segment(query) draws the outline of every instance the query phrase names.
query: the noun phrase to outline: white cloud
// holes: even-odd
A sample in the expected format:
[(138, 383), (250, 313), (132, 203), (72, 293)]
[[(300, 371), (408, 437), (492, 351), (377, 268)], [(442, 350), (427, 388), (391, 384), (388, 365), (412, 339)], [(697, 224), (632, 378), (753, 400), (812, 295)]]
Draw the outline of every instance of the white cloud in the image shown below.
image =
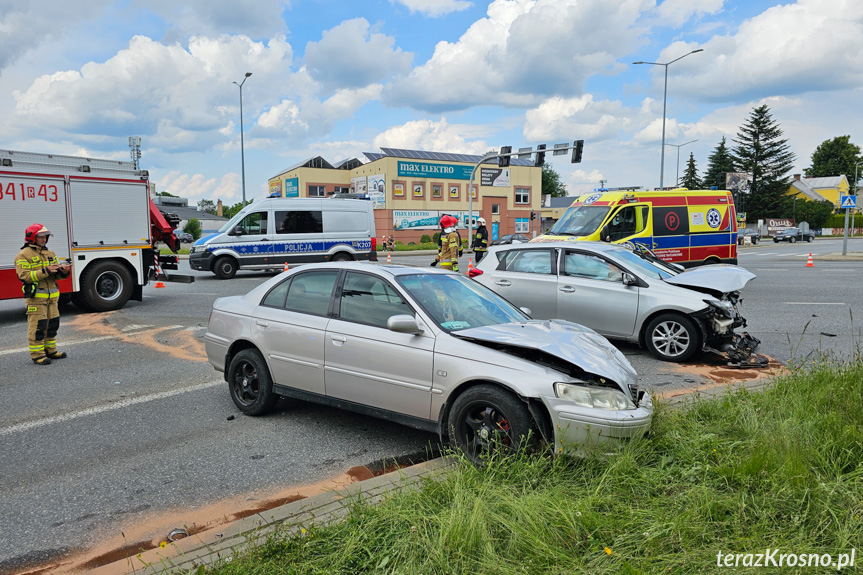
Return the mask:
[(391, 2), (402, 5), (408, 8), (411, 13), (418, 12), (426, 16), (434, 18), (446, 15), (450, 13), (468, 9), (473, 3), (463, 0), (391, 0)]
[(588, 94), (578, 98), (550, 98), (537, 107), (526, 112), (525, 117), (524, 136), (527, 141), (561, 140), (568, 141), (578, 139), (596, 141), (619, 137), (630, 129), (634, 110), (628, 110), (618, 101), (594, 101), (593, 96)]
[(376, 136), (373, 140), (373, 147), (378, 148), (385, 147), (469, 154), (483, 154), (490, 150), (490, 146), (482, 140), (466, 141), (463, 134), (472, 131), (470, 127), (458, 125), (450, 125), (444, 117), (438, 122), (427, 120), (410, 121), (400, 126), (393, 127)]
[[(246, 35), (255, 38), (269, 37), (284, 33), (286, 27), (281, 13), (289, 6), (288, 0), (232, 0), (228, 2), (221, 2), (209, 0), (183, 0), (182, 4), (174, 0), (132, 0), (131, 8), (153, 13), (165, 20), (170, 29), (165, 40), (169, 42), (182, 40), (193, 35), (216, 35), (225, 33)], [(77, 1), (69, 3), (76, 5)]]
[(657, 7), (656, 11), (658, 16), (657, 23), (678, 27), (688, 22), (691, 18), (717, 14), (722, 10), (724, 0), (665, 0)]
[(403, 73), (409, 71), (412, 55), (394, 47), (394, 37), (370, 31), (369, 22), (363, 17), (342, 22), (333, 28), (323, 32), (322, 39), (317, 42), (310, 42), (306, 45), (304, 63), (310, 76), (326, 87), (361, 87), (378, 82), (395, 73)]
[(199, 174), (188, 174), (175, 170), (167, 173), (156, 181), (157, 190), (161, 192), (168, 192), (176, 196), (187, 198), (190, 206), (195, 206), (200, 199), (210, 199), (214, 201), (220, 199), (225, 203), (230, 205), (241, 201), (242, 196), (241, 179), (239, 174), (231, 172), (224, 174), (221, 178), (209, 177)]
[(439, 42), (431, 59), (396, 81), (385, 92), (387, 102), (431, 111), (457, 109), (478, 105), (530, 106), (536, 104), (542, 96), (582, 94), (584, 81), (592, 75), (606, 72), (616, 66), (616, 59), (631, 52), (642, 33), (635, 23), (643, 9), (653, 6), (652, 0), (623, 0), (616, 2), (601, 0), (496, 0), (489, 5), (486, 17), (474, 23), (457, 42)]

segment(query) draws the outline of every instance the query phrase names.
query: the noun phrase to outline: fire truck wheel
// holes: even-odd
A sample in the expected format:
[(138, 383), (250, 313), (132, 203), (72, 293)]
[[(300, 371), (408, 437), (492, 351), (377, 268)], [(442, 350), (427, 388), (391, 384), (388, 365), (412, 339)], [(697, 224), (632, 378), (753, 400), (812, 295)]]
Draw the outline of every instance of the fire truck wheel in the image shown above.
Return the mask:
[(237, 262), (229, 256), (221, 256), (214, 263), (213, 271), (219, 279), (230, 279), (235, 276), (237, 269)]
[(132, 290), (132, 280), (130, 272), (122, 263), (108, 260), (101, 260), (93, 263), (86, 268), (81, 277), (81, 290), (72, 298), (75, 304), (85, 310), (100, 312), (115, 310), (123, 307), (130, 297)]
[(273, 391), (273, 383), (266, 363), (260, 353), (255, 349), (246, 349), (239, 352), (231, 361), (227, 372), (228, 378), (229, 392), (234, 403), (244, 414), (252, 416), (264, 415), (273, 409), (279, 398)]
[(679, 313), (663, 313), (651, 320), (646, 327), (644, 341), (649, 352), (660, 360), (671, 362), (682, 362), (694, 355), (699, 348), (699, 334), (696, 324), (689, 318)]

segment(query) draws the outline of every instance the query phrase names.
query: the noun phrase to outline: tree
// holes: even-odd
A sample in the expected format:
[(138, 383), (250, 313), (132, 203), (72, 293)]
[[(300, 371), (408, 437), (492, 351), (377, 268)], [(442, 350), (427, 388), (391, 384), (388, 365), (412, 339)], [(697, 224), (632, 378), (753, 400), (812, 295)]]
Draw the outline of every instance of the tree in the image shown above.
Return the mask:
[(822, 228), (834, 211), (834, 206), (832, 202), (828, 201), (811, 201), (797, 196), (797, 201), (793, 200), (795, 196), (786, 196), (786, 204), (784, 208), (784, 215), (789, 216), (794, 218), (796, 223), (807, 221), (812, 228)]
[(191, 234), (195, 240), (200, 239), (202, 230), (199, 220), (195, 218), (191, 218), (184, 226), (183, 231)]
[(733, 157), (726, 146), (726, 138), (723, 136), (721, 141), (712, 154), (708, 157), (708, 165), (702, 181), (702, 187), (707, 188), (726, 189), (726, 173), (730, 173), (737, 172)]
[(821, 177), (845, 175), (851, 185), (856, 187), (856, 182), (852, 182), (856, 171), (858, 177), (862, 174), (857, 166), (863, 159), (860, 147), (851, 143), (849, 134), (824, 141), (816, 148), (811, 157), (811, 166), (804, 169), (806, 177)]
[(692, 190), (701, 189), (702, 187), (702, 183), (697, 174), (696, 164), (693, 153), (690, 153), (690, 157), (687, 163), (687, 166), (681, 179), (678, 185)]
[(174, 197), (179, 197), (166, 191), (164, 192), (157, 192), (154, 194), (155, 196)]
[[(236, 215), (243, 207), (243, 202), (239, 202), (229, 207), (223, 206), (223, 216), (229, 219)], [(248, 200), (246, 204), (250, 204), (252, 200)]]
[(549, 194), (554, 197), (564, 197), (568, 194), (565, 185), (561, 180), (560, 176), (548, 162), (542, 164), (541, 189), (541, 194)]
[(781, 137), (783, 132), (773, 119), (767, 105), (762, 105), (751, 112), (747, 121), (738, 131), (737, 137), (733, 139), (736, 145), (732, 151), (734, 162), (740, 171), (750, 173), (752, 177), (749, 196), (747, 202), (747, 218), (751, 220), (772, 217), (781, 217), (787, 204), (786, 194), (790, 186), (788, 174), (792, 168), (795, 157), (786, 140)]
[(199, 211), (214, 214), (216, 213), (216, 204), (212, 200), (206, 199), (202, 199), (197, 204)]

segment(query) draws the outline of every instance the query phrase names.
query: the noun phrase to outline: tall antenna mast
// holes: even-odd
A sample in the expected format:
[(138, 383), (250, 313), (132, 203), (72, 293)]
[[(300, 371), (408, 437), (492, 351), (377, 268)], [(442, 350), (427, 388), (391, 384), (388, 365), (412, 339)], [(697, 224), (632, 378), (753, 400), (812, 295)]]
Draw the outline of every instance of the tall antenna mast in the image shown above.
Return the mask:
[(139, 161), (141, 157), (141, 149), (140, 151), (141, 137), (133, 136), (128, 138), (129, 147), (132, 161), (135, 169), (139, 169)]

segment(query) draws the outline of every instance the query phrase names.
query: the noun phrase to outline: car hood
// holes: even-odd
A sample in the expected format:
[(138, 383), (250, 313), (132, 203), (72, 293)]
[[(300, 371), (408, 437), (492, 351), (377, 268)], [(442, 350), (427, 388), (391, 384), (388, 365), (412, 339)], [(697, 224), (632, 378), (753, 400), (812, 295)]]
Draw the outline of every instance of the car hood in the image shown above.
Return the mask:
[[(536, 350), (560, 359), (573, 365), (582, 370), (614, 381), (628, 397), (631, 393), (628, 386), (637, 384), (637, 373), (625, 357), (607, 339), (591, 329), (578, 324), (562, 320), (532, 320), (527, 322), (502, 324), (466, 329), (451, 333), (453, 337), (476, 342), (486, 342), (496, 344), (494, 348), (506, 353), (508, 348), (517, 348), (521, 350)], [(523, 353), (516, 356), (525, 357)]]
[(756, 275), (739, 266), (727, 264), (716, 264), (690, 269), (681, 274), (665, 278), (665, 282), (674, 285), (694, 289), (698, 291), (706, 291), (722, 294), (740, 290), (752, 279), (756, 277)]

